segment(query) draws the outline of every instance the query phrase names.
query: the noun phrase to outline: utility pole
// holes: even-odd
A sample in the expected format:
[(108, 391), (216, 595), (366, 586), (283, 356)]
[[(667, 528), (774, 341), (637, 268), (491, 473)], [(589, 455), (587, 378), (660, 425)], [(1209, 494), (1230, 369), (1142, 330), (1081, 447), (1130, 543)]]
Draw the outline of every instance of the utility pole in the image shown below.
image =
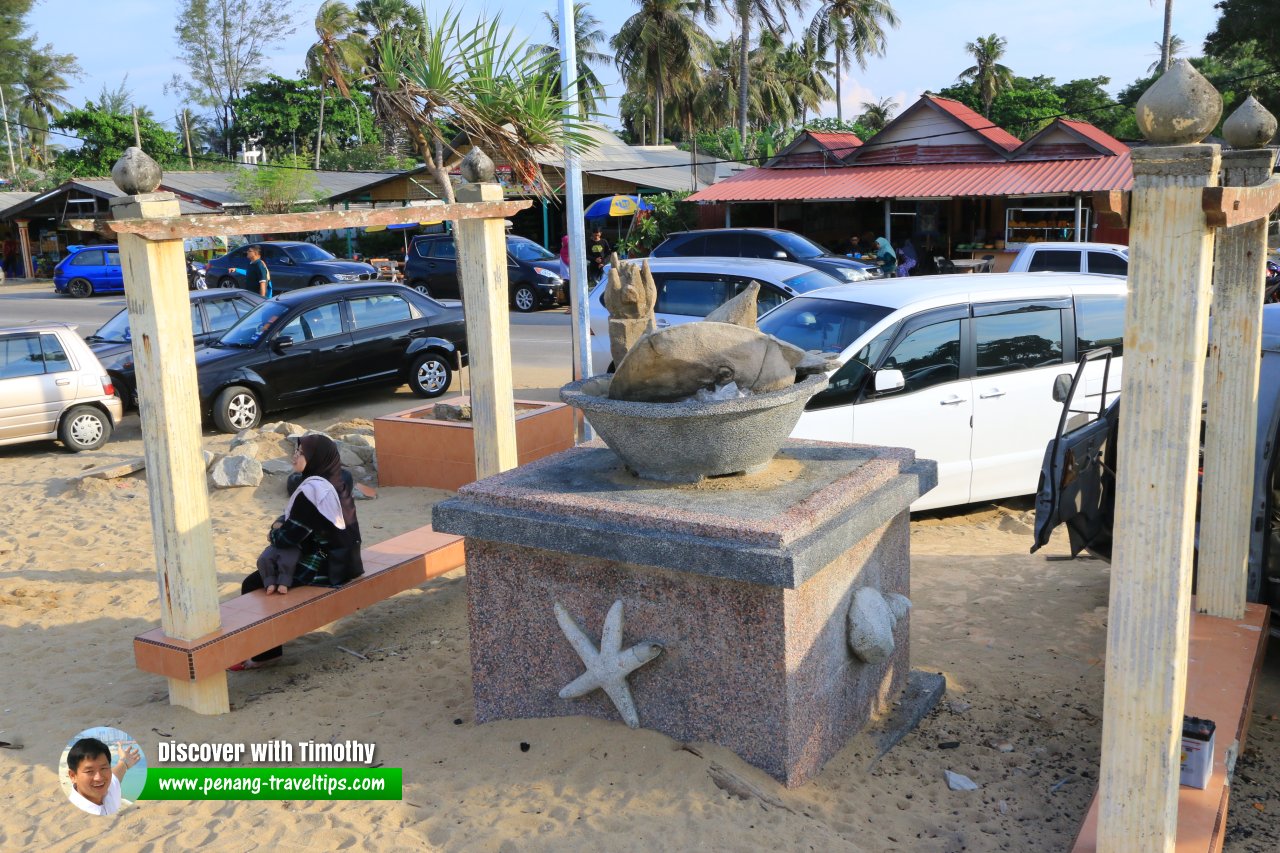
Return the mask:
[(4, 97), (3, 86), (0, 86), (0, 110), (4, 115), (5, 132), (11, 175), (16, 175), (16, 166), (14, 158), (7, 107)]
[[(583, 209), (581, 170), (578, 155), (565, 146), (565, 190), (570, 256), (570, 296), (574, 360), (573, 375), (575, 380), (586, 379), (592, 373), (588, 317), (588, 288), (585, 228)], [(560, 25), (561, 76), (563, 97), (573, 111), (577, 109), (578, 101), (575, 24), (573, 0), (559, 0)], [(592, 429), (585, 419), (579, 416), (577, 440), (580, 444), (592, 439)], [(571, 118), (566, 116), (566, 126)]]
[(189, 163), (189, 168), (194, 172), (194, 162), (187, 114), (187, 110), (184, 108), (181, 113), (182, 124)]

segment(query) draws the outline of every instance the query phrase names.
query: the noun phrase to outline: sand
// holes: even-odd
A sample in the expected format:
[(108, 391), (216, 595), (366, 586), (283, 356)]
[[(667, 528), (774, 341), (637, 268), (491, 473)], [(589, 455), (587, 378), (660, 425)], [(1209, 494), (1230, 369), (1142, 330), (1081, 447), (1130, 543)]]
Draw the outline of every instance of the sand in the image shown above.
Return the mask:
[[(7, 521), (0, 535), (0, 741), (20, 741), (23, 750), (0, 749), (0, 850), (150, 849), (338, 849), (483, 851), (618, 850), (1017, 851), (1065, 849), (1073, 836), (1095, 786), (1100, 733), (1108, 567), (1095, 559), (1066, 560), (1061, 537), (1044, 552), (1029, 556), (1031, 508), (1025, 500), (929, 514), (913, 520), (913, 666), (946, 674), (950, 692), (940, 708), (871, 770), (874, 751), (866, 737), (854, 738), (813, 783), (789, 792), (724, 749), (699, 744), (688, 750), (661, 734), (583, 718), (473, 724), (462, 570), (289, 643), (283, 666), (229, 676), (233, 714), (206, 718), (169, 706), (164, 680), (133, 668), (130, 639), (158, 622), (145, 474), (71, 487), (65, 479), (86, 468), (142, 453), (137, 420), (130, 419), (114, 441), (95, 453), (70, 455), (49, 444), (0, 448)], [(161, 733), (184, 741), (361, 740), (377, 743), (377, 761), (405, 769), (403, 802), (142, 802), (113, 818), (90, 818), (71, 807), (60, 791), (55, 764), (70, 735), (93, 725), (117, 726), (135, 736), (153, 762)], [(1280, 671), (1273, 663), (1264, 677), (1234, 805), (1228, 851), (1274, 851), (1280, 844), (1280, 724), (1275, 719)], [(264, 529), (283, 504), (283, 477), (269, 475), (258, 488), (217, 491), (211, 495), (221, 592), (232, 597), (260, 549)], [(448, 493), (386, 487), (358, 507), (366, 541), (377, 541), (428, 523), (430, 506)], [(287, 414), (288, 419), (312, 428), (406, 408), (414, 401), (403, 389)], [(739, 799), (715, 784), (725, 774), (752, 784), (774, 800)], [(520, 396), (554, 400), (553, 377), (533, 376)], [(945, 769), (965, 773), (982, 788), (952, 793), (942, 781)], [(224, 451), (230, 437), (207, 433), (206, 447)]]

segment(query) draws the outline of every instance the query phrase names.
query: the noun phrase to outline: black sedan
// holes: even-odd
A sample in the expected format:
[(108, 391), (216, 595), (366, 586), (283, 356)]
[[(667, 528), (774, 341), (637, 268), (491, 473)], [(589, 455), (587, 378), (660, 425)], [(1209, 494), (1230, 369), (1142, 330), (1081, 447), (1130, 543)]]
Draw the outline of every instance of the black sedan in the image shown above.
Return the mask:
[(281, 295), (258, 306), (216, 341), (195, 353), (202, 410), (221, 432), (235, 432), (257, 426), (266, 412), (327, 399), (339, 394), (377, 386), (397, 387), (407, 382), (413, 394), (428, 398), (441, 396), (450, 386), (453, 371), (466, 362), (466, 340), (462, 309), (447, 306), (400, 285), (387, 283), (320, 286)]
[(247, 256), (248, 249), (256, 245), (271, 274), (273, 293), (278, 294), (305, 287), (325, 284), (375, 280), (377, 276), (376, 269), (367, 263), (341, 260), (327, 251), (310, 243), (295, 241), (273, 241), (242, 246), (210, 262), (206, 269), (206, 279), (212, 285), (220, 288), (247, 287), (246, 273), (250, 263)]
[[(191, 322), (195, 343), (199, 347), (215, 340), (263, 301), (259, 295), (245, 291), (203, 290), (190, 292)], [(118, 394), (127, 405), (136, 405), (136, 381), (134, 369), (131, 334), (127, 309), (122, 309), (86, 339), (94, 353), (112, 378)]]
[[(509, 235), (506, 239), (507, 253), (507, 270), (510, 305), (519, 312), (530, 312), (539, 308), (567, 304), (566, 286), (560, 274), (560, 262), (558, 257), (530, 239)], [(457, 249), (453, 234), (419, 236), (414, 238), (404, 268), (405, 283), (419, 292), (439, 298), (462, 299)]]

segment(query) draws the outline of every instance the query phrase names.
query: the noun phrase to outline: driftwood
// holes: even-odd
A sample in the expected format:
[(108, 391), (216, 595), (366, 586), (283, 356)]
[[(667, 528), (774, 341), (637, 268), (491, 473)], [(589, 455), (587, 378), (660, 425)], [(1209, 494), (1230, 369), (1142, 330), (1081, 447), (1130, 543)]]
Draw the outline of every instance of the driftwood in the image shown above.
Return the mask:
[(112, 479), (129, 475), (145, 468), (145, 457), (135, 457), (129, 459), (92, 468), (70, 478), (73, 481), (80, 481), (91, 478)]

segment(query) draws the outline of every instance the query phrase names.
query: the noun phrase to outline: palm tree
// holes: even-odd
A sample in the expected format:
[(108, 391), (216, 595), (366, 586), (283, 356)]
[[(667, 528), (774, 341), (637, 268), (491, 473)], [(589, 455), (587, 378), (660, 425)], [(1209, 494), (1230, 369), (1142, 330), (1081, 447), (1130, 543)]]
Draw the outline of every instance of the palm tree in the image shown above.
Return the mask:
[(808, 32), (824, 53), (830, 47), (834, 47), (836, 74), (836, 97), (837, 119), (842, 121), (841, 77), (850, 66), (850, 60), (855, 61), (860, 69), (865, 70), (869, 56), (884, 56), (886, 42), (885, 27), (898, 27), (899, 20), (888, 0), (825, 0), (819, 8), (809, 26)]
[(897, 100), (887, 97), (877, 101), (861, 103), (862, 114), (857, 121), (873, 132), (878, 132), (886, 126), (892, 118), (898, 107)]
[[(597, 45), (607, 45), (607, 37), (598, 18), (591, 14), (585, 2), (574, 2), (575, 52), (577, 67), (577, 87), (580, 116), (584, 118), (598, 114), (597, 105), (607, 99), (605, 88), (591, 66), (610, 63), (612, 57), (595, 49)], [(550, 44), (534, 45), (533, 50), (547, 65), (547, 73), (555, 77), (558, 87), (560, 72), (560, 29), (559, 20), (549, 12), (543, 11), (542, 15), (550, 30), (551, 40)]]
[(68, 77), (79, 77), (83, 73), (74, 55), (54, 53), (52, 44), (46, 44), (42, 50), (33, 50), (27, 53), (18, 81), (21, 91), (18, 107), (19, 112), (27, 116), (27, 123), (32, 125), (32, 140), (33, 146), (38, 144), (47, 157), (47, 129), (52, 121), (61, 115), (62, 110), (72, 108), (71, 104), (61, 93), (70, 88)]
[(985, 37), (980, 36), (973, 42), (966, 44), (966, 51), (975, 58), (975, 64), (958, 74), (958, 80), (976, 84), (983, 106), (983, 116), (989, 118), (991, 104), (998, 93), (1012, 86), (1013, 72), (1007, 67), (999, 63), (1005, 52), (1007, 40), (994, 33)]
[(1162, 39), (1160, 43), (1160, 59), (1158, 63), (1158, 67), (1161, 74), (1168, 70), (1174, 56), (1174, 39), (1177, 37), (1172, 34), (1172, 12), (1173, 0), (1165, 0), (1164, 4), (1163, 27)]
[(828, 75), (834, 70), (834, 63), (826, 59), (813, 37), (807, 36), (788, 45), (779, 58), (783, 78), (791, 96), (793, 116), (798, 114), (802, 125), (807, 122), (810, 109), (816, 111), (821, 104), (832, 97), (833, 91)]
[(726, 6), (739, 25), (738, 40), (739, 65), (738, 74), (738, 128), (741, 139), (746, 143), (749, 105), (751, 36), (753, 24), (758, 21), (761, 27), (780, 37), (781, 32), (787, 30), (786, 13), (790, 8), (798, 12), (803, 10), (804, 0), (724, 0)]
[(317, 11), (314, 24), (318, 39), (308, 50), (305, 61), (308, 75), (319, 83), (321, 96), (315, 152), (315, 169), (319, 169), (323, 136), (325, 96), (330, 80), (343, 98), (350, 98), (349, 79), (359, 74), (364, 63), (367, 46), (363, 36), (356, 31), (358, 21), (352, 9), (340, 0), (326, 0)]
[(401, 127), (397, 112), (386, 91), (380, 87), (381, 46), (385, 43), (396, 42), (408, 49), (412, 40), (419, 37), (425, 26), (422, 7), (411, 4), (408, 0), (359, 0), (355, 6), (355, 13), (360, 23), (359, 32), (366, 40), (367, 46), (362, 78), (372, 83), (371, 92), (374, 121), (381, 132), (384, 152), (391, 154), (405, 147), (408, 139)]
[(700, 12), (705, 15), (709, 8), (700, 0), (638, 0), (640, 9), (625, 21), (610, 43), (615, 50), (617, 65), (630, 90), (648, 91), (654, 99), (653, 137), (655, 144), (661, 144), (664, 137), (664, 109), (667, 98), (682, 87), (690, 86), (697, 77), (698, 70), (711, 50), (712, 41), (697, 23), (696, 17)]
[(1167, 45), (1163, 42), (1155, 42), (1158, 58), (1148, 68), (1148, 74), (1163, 73), (1174, 58), (1182, 54), (1185, 49), (1185, 42), (1178, 35), (1171, 35)]

